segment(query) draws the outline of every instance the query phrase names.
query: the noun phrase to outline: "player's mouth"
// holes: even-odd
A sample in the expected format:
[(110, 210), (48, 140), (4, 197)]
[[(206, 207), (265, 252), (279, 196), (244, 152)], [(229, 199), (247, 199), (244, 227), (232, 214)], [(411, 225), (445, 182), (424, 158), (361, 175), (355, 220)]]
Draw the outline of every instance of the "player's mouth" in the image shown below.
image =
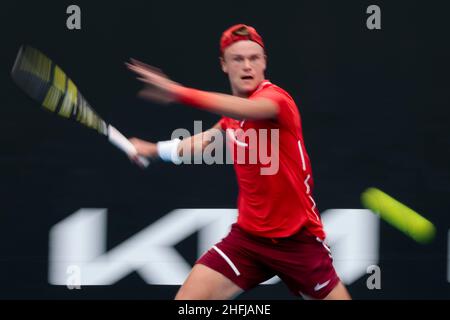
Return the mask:
[(241, 80), (248, 81), (250, 81), (254, 79), (254, 77), (249, 75), (245, 75), (247, 76), (241, 76)]

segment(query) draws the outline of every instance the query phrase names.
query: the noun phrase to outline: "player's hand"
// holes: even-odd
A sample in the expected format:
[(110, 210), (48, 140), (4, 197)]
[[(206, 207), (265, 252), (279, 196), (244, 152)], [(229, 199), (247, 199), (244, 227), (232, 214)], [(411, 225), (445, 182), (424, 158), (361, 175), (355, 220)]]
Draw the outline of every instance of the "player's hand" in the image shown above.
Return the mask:
[(154, 143), (143, 140), (136, 138), (130, 138), (129, 141), (133, 144), (137, 151), (137, 155), (130, 156), (130, 160), (138, 164), (139, 164), (137, 157), (142, 156), (148, 158), (156, 159), (158, 156), (157, 145)]
[(181, 86), (181, 85), (169, 79), (161, 70), (134, 59), (130, 59), (130, 63), (125, 63), (129, 70), (130, 70), (137, 74), (137, 79), (145, 83), (146, 87), (137, 94), (143, 98), (166, 104), (176, 101), (176, 94)]

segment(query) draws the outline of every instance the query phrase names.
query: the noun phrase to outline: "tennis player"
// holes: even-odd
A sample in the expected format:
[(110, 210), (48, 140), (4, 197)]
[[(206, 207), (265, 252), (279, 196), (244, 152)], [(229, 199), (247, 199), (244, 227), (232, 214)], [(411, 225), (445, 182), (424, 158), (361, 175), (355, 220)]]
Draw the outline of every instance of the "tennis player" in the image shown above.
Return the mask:
[[(305, 148), (299, 111), (293, 99), (286, 91), (265, 79), (266, 57), (263, 40), (254, 28), (240, 23), (223, 32), (220, 43), (222, 71), (229, 77), (232, 95), (202, 91), (185, 87), (165, 77), (160, 71), (135, 60), (126, 65), (148, 86), (140, 94), (149, 99), (163, 103), (174, 102), (188, 105), (221, 115), (221, 120), (211, 129), (183, 140), (177, 139), (153, 143), (135, 138), (131, 139), (139, 154), (148, 157), (158, 157), (167, 161), (178, 162), (185, 148), (191, 148), (192, 154), (200, 152), (210, 143), (215, 128), (226, 132), (256, 130), (278, 130), (279, 138), (275, 151), (279, 162), (276, 172), (272, 174), (262, 174), (261, 168), (268, 166), (260, 161), (254, 164), (234, 162), (239, 189), (237, 222), (232, 225), (228, 235), (203, 255), (196, 263), (188, 277), (176, 295), (176, 299), (229, 299), (273, 277), (278, 275), (293, 293), (306, 299), (350, 299), (350, 295), (336, 273), (332, 263), (331, 251), (324, 242), (326, 237), (317, 207), (312, 196), (313, 182), (310, 160)], [(234, 147), (251, 148), (246, 142)], [(272, 144), (271, 139), (267, 139), (267, 144)], [(269, 151), (274, 146), (266, 146)]]

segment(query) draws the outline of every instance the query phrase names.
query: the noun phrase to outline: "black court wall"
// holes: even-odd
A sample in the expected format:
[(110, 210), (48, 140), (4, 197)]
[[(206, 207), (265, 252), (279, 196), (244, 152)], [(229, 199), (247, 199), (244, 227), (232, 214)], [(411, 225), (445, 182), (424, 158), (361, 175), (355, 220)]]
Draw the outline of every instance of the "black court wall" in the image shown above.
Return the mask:
[[(178, 166), (157, 162), (144, 171), (133, 166), (127, 158), (94, 132), (44, 111), (20, 91), (11, 80), (9, 73), (20, 45), (29, 43), (43, 51), (64, 69), (97, 112), (127, 135), (155, 141), (168, 139), (175, 128), (186, 128), (193, 133), (195, 121), (202, 121), (203, 129), (214, 125), (218, 116), (180, 105), (161, 106), (138, 99), (136, 95), (141, 86), (125, 68), (124, 61), (132, 56), (161, 68), (173, 79), (188, 86), (218, 92), (229, 92), (228, 80), (219, 67), (219, 39), (222, 31), (233, 24), (242, 22), (255, 26), (264, 38), (269, 59), (267, 78), (290, 92), (300, 108), (306, 147), (312, 160), (315, 184), (314, 196), (321, 213), (333, 209), (362, 209), (359, 196), (367, 187), (376, 186), (435, 223), (437, 233), (433, 243), (420, 245), (382, 220), (374, 238), (351, 241), (376, 242), (374, 252), (381, 274), (381, 288), (370, 290), (366, 285), (371, 274), (363, 271), (347, 285), (353, 297), (359, 299), (385, 299), (450, 298), (449, 236), (450, 222), (450, 129), (448, 58), (450, 52), (447, 17), (448, 6), (422, 1), (368, 2), (304, 1), (267, 3), (233, 2), (141, 1), (131, 0), (86, 2), (14, 1), (2, 2), (0, 10), (1, 51), (0, 85), (0, 264), (1, 298), (50, 299), (131, 299), (172, 299), (178, 287), (164, 277), (151, 227), (176, 209), (232, 209), (236, 207), (237, 188), (232, 165), (194, 165)], [(114, 274), (107, 285), (82, 286), (81, 290), (69, 290), (65, 284), (52, 284), (56, 246), (66, 253), (75, 248), (62, 240), (68, 232), (79, 235), (79, 242), (87, 241), (91, 253), (79, 258), (87, 263), (97, 261), (99, 270), (108, 270)], [(177, 240), (177, 231), (187, 227), (174, 223), (164, 228), (175, 235), (164, 253), (182, 260), (181, 266), (190, 266), (196, 259), (202, 238), (199, 227)], [(293, 299), (283, 283), (258, 287), (237, 299)], [(140, 249), (138, 259), (146, 260), (137, 266), (128, 261), (124, 244), (138, 245), (135, 235), (142, 231), (152, 244)], [(68, 30), (66, 8), (75, 3), (81, 8), (81, 30)], [(368, 30), (366, 8), (373, 3), (381, 8), (381, 30)], [(99, 214), (92, 223), (69, 220), (81, 211)], [(54, 233), (55, 225), (64, 221), (72, 223)], [(95, 257), (114, 253), (101, 264)], [(68, 285), (75, 273), (66, 269)], [(81, 268), (81, 279), (91, 273)]]

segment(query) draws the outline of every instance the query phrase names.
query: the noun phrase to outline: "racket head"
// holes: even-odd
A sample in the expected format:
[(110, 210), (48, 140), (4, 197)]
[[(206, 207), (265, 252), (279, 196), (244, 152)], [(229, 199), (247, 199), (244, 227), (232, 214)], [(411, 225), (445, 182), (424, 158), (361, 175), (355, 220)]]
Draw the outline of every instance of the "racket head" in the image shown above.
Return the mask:
[(92, 108), (82, 95), (73, 81), (67, 76), (63, 70), (42, 52), (30, 46), (22, 46), (19, 50), (11, 72), (12, 79), (28, 96), (37, 102), (45, 109), (61, 117), (75, 121), (87, 127), (95, 130), (102, 135), (107, 135), (107, 124)]
[(137, 156), (137, 151), (132, 143), (116, 129), (105, 122), (92, 108), (79, 91), (77, 87), (71, 79), (67, 76), (63, 70), (48, 57), (40, 51), (30, 46), (22, 46), (19, 50), (11, 72), (12, 79), (27, 95), (40, 104), (43, 108), (64, 118), (70, 119), (90, 128), (107, 137), (110, 142), (129, 156), (136, 157), (140, 166), (145, 167), (149, 166), (149, 160), (141, 156)]

